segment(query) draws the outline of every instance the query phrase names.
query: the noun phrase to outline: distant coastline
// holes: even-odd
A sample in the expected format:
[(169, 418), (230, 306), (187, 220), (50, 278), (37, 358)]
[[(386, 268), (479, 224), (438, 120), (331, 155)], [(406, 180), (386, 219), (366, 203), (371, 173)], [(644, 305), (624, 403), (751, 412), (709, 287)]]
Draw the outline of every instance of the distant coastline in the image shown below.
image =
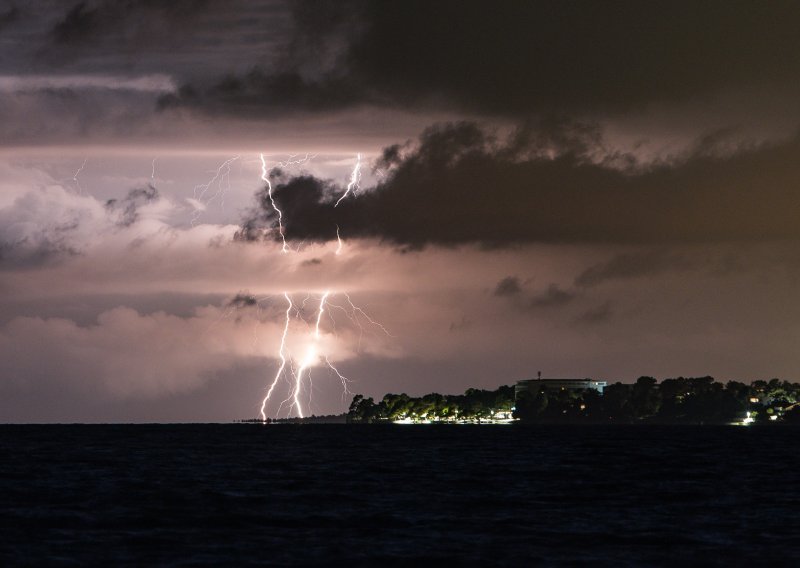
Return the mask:
[(468, 389), (463, 395), (444, 395), (433, 393), (420, 397), (411, 397), (405, 394), (387, 394), (378, 402), (360, 395), (354, 397), (347, 414), (347, 423), (422, 423), (485, 424), (514, 422), (532, 424), (734, 424), (738, 425), (800, 423), (800, 384), (774, 379), (768, 381), (758, 380), (748, 384), (736, 381), (720, 382), (711, 377), (665, 379), (659, 383), (655, 378), (642, 376), (633, 384), (576, 380), (571, 381), (581, 386), (591, 384), (603, 385), (604, 388), (566, 388), (567, 380), (537, 380), (521, 381), (515, 386), (502, 386), (495, 390)]
[(306, 417), (268, 418), (264, 420), (257, 418), (236, 420), (237, 423), (255, 423), (260, 424), (264, 423), (273, 424), (345, 424), (347, 421), (347, 414), (343, 413), (336, 415), (324, 415), (318, 416), (314, 415)]
[(318, 416), (235, 420), (239, 423), (298, 424), (614, 424), (758, 425), (800, 424), (800, 384), (776, 379), (754, 381), (748, 384), (736, 381), (720, 382), (711, 377), (663, 379), (660, 383), (655, 378), (643, 376), (634, 383), (606, 383), (587, 379), (571, 380), (578, 384), (601, 384), (603, 389), (562, 387), (566, 380), (528, 380), (490, 390), (470, 388), (460, 395), (446, 395), (431, 393), (420, 397), (388, 393), (379, 402), (359, 394), (354, 396), (347, 413)]

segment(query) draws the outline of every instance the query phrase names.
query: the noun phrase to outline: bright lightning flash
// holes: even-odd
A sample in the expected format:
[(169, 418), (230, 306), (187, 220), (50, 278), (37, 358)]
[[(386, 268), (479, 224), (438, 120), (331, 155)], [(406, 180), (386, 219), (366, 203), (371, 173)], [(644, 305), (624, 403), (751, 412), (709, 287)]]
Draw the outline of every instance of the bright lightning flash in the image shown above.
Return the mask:
[(317, 362), (318, 358), (317, 346), (320, 338), (320, 325), (323, 314), (325, 310), (325, 303), (330, 293), (331, 292), (327, 291), (322, 295), (319, 305), (315, 327), (313, 343), (308, 347), (305, 355), (295, 377), (295, 382), (293, 392), (293, 405), (297, 410), (299, 417), (303, 417), (302, 409), (299, 398), (303, 375), (306, 370)]
[(359, 152), (357, 155), (357, 161), (351, 173), (350, 179), (345, 192), (337, 201), (333, 207), (337, 207), (341, 201), (347, 197), (352, 191), (355, 195), (360, 188), (361, 174), (361, 162), (362, 156)]
[(286, 367), (287, 360), (285, 351), (286, 349), (286, 340), (291, 319), (291, 312), (293, 308), (293, 304), (290, 297), (287, 292), (282, 293), (288, 304), (285, 314), (285, 322), (281, 339), (279, 354), (281, 363), (271, 384), (265, 397), (262, 402), (260, 412), (262, 420), (266, 420), (265, 408), (280, 378), (283, 374)]
[[(384, 326), (373, 320), (365, 311), (354, 304), (349, 295), (345, 292), (346, 305), (342, 306), (329, 302), (333, 294), (328, 290), (320, 295), (312, 336), (306, 346), (302, 358), (295, 360), (287, 346), (287, 341), (293, 312), (297, 314), (297, 319), (310, 326), (302, 315), (311, 294), (307, 294), (299, 306), (295, 304), (288, 292), (282, 292), (287, 304), (284, 323), (278, 353), (280, 364), (261, 403), (260, 412), (262, 422), (267, 420), (267, 407), (279, 382), (282, 377), (289, 382), (290, 387), (288, 397), (279, 404), (277, 414), (286, 404), (290, 415), (293, 409), (299, 417), (303, 418), (304, 412), (301, 400), (304, 383), (304, 377), (308, 377), (309, 395), (311, 391), (310, 370), (324, 360), (325, 365), (338, 377), (343, 387), (343, 396), (349, 392), (347, 386), (349, 381), (331, 361), (328, 354), (320, 351), (321, 346), (323, 316), (327, 312), (333, 327), (331, 333), (336, 332), (336, 321), (330, 314), (332, 310), (337, 310), (344, 314), (359, 330), (359, 349), (364, 331), (363, 321), (378, 328), (387, 335), (391, 336)], [(278, 218), (278, 228), (282, 242), (281, 252), (285, 254), (290, 251), (284, 235), (283, 213), (278, 207), (273, 197), (272, 186), (268, 175), (270, 170), (265, 155), (260, 153), (261, 179), (266, 185), (268, 196), (272, 207)], [(356, 164), (351, 172), (346, 191), (335, 204), (336, 207), (351, 192), (355, 194), (360, 188), (362, 155), (358, 153)], [(299, 159), (291, 155), (287, 161), (277, 163), (282, 167), (293, 166), (307, 162), (315, 156), (307, 154)], [(341, 255), (343, 243), (337, 224), (336, 228), (337, 242), (336, 255)]]
[(278, 217), (279, 233), (282, 240), (282, 253), (286, 254), (288, 252), (288, 248), (283, 229), (282, 220), (283, 215), (281, 210), (277, 206), (272, 194), (272, 185), (268, 178), (268, 169), (264, 154), (260, 153), (261, 167), (261, 180), (267, 184), (268, 196), (273, 210), (277, 213)]
[[(293, 312), (297, 312), (297, 319), (305, 323), (301, 315), (302, 306), (310, 298), (306, 297), (300, 306), (295, 303), (288, 292), (283, 293), (286, 303), (285, 316), (278, 354), (280, 364), (261, 403), (260, 414), (262, 422), (267, 419), (267, 406), (272, 399), (276, 387), (282, 378), (289, 382), (289, 393), (287, 398), (279, 404), (278, 413), (286, 405), (290, 414), (294, 411), (299, 418), (304, 417), (304, 410), (301, 398), (304, 391), (304, 379), (310, 379), (310, 370), (321, 362), (332, 371), (341, 382), (344, 390), (343, 395), (349, 392), (347, 388), (349, 381), (330, 360), (329, 354), (320, 351), (323, 334), (322, 326), (328, 306), (343, 309), (338, 306), (330, 304), (329, 300), (332, 295), (330, 291), (325, 291), (320, 297), (313, 328), (313, 334), (304, 350), (302, 358), (295, 359), (289, 350), (288, 341)], [(360, 325), (357, 318), (352, 318), (357, 312), (353, 312), (347, 316)], [(348, 297), (348, 304), (352, 305)], [(363, 316), (363, 311), (359, 312)]]

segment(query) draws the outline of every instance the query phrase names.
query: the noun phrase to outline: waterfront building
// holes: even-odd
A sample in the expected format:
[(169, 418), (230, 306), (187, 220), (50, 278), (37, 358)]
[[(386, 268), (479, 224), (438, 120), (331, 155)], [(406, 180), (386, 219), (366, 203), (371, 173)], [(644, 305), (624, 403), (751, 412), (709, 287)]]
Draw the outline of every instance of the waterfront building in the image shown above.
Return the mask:
[(589, 379), (551, 378), (540, 378), (522, 380), (518, 381), (515, 386), (515, 399), (523, 392), (529, 392), (536, 395), (543, 387), (551, 391), (564, 390), (579, 391), (594, 390), (601, 394), (607, 385), (607, 381), (600, 381)]

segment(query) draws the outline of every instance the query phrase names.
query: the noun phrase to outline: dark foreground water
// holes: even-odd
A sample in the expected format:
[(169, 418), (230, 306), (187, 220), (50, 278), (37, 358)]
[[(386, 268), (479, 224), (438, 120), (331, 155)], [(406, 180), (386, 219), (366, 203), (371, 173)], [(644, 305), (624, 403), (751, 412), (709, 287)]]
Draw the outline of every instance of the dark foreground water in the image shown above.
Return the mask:
[(415, 566), (430, 562), (442, 565), (694, 565), (792, 564), (800, 554), (800, 453), (797, 446), (800, 430), (789, 427), (603, 427), (256, 425), (0, 426), (0, 565), (238, 565), (242, 564)]

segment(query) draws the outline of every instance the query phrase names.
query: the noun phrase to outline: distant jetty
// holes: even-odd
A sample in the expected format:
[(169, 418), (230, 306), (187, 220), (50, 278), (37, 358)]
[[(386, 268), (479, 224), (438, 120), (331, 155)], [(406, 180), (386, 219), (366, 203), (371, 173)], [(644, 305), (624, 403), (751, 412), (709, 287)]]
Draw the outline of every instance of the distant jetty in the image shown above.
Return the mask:
[(343, 424), (347, 422), (347, 414), (343, 414), (334, 415), (328, 415), (316, 416), (314, 415), (307, 417), (267, 418), (266, 420), (260, 418), (242, 419), (233, 421), (236, 423), (261, 424)]

